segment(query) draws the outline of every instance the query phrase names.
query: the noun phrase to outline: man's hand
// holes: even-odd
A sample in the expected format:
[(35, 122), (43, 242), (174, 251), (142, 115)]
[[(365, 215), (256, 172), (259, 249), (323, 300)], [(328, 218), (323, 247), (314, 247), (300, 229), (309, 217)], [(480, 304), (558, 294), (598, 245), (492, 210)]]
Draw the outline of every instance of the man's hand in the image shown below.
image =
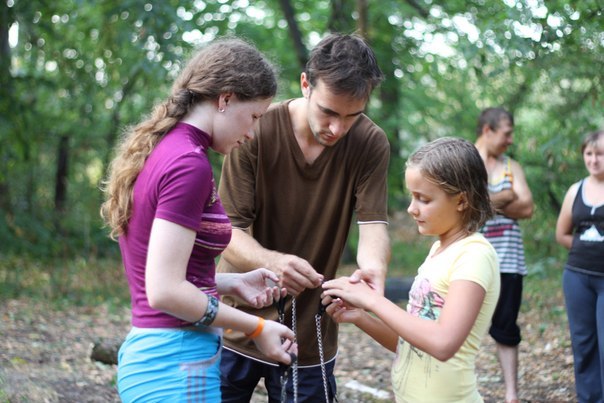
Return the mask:
[(303, 291), (308, 288), (316, 288), (320, 286), (323, 280), (323, 275), (318, 273), (306, 260), (291, 254), (278, 254), (269, 264), (270, 269), (278, 275), (280, 287), (286, 288), (288, 293), (293, 296), (297, 296)]
[(503, 208), (517, 199), (517, 195), (511, 187), (510, 189), (506, 189), (496, 193), (489, 193), (493, 206), (498, 213), (502, 213)]
[(357, 283), (362, 281), (366, 283), (370, 288), (376, 291), (381, 294), (383, 294), (385, 286), (384, 281), (384, 277), (381, 272), (377, 271), (365, 270), (361, 269), (357, 269), (350, 277), (350, 283)]

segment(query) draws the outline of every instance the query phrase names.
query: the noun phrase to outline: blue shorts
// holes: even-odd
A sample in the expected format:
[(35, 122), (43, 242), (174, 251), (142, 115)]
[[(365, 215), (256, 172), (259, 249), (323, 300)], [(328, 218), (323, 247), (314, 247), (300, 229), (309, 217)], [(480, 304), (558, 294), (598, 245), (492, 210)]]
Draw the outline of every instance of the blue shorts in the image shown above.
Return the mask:
[[(256, 386), (261, 378), (265, 379), (264, 383), (268, 393), (268, 403), (281, 403), (281, 385), (280, 381), (282, 373), (279, 367), (260, 362), (223, 348), (221, 364), (222, 401), (233, 403), (249, 402)], [(305, 403), (325, 402), (325, 390), (323, 384), (321, 367), (317, 366), (298, 368), (298, 402)], [(336, 382), (333, 373), (335, 365), (335, 358), (325, 364), (329, 402), (333, 401), (336, 394)], [(291, 370), (289, 370), (287, 388), (287, 402), (293, 402), (293, 387)]]
[(121, 399), (126, 402), (172, 401), (177, 402), (194, 401), (221, 402), (219, 369), (222, 337), (218, 331), (201, 331), (193, 328), (179, 329), (155, 329), (133, 328), (122, 345), (118, 354), (117, 388)]
[(492, 322), (489, 332), (491, 336), (497, 343), (508, 346), (517, 346), (521, 340), (521, 332), (519, 327), (517, 321), (522, 299), (523, 281), (523, 276), (519, 274), (505, 273), (501, 273), (501, 288), (499, 300), (493, 315)]

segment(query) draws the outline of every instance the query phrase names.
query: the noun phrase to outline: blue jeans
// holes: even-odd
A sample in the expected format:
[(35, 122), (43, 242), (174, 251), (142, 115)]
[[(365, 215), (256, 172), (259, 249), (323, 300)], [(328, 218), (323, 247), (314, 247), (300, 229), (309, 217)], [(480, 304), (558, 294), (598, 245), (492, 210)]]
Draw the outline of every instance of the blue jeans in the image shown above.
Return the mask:
[(563, 274), (563, 287), (571, 338), (574, 361), (575, 381), (577, 396), (579, 403), (596, 402), (602, 402), (604, 398), (604, 298), (604, 276), (595, 276), (582, 273), (572, 270), (566, 267)]
[[(251, 359), (227, 349), (223, 348), (220, 368), (221, 380), (222, 402), (238, 403), (250, 401), (254, 390), (261, 378), (265, 377), (265, 385), (269, 396), (268, 403), (281, 403), (281, 385), (280, 380), (282, 373), (278, 366), (271, 365)], [(319, 402), (325, 402), (325, 392), (322, 379), (321, 366), (298, 368), (298, 402), (314, 403)], [(335, 364), (335, 359), (325, 364), (327, 376), (330, 402), (332, 402), (336, 393), (336, 384), (333, 372)], [(293, 390), (292, 375), (290, 370), (287, 385), (287, 402), (293, 402)]]

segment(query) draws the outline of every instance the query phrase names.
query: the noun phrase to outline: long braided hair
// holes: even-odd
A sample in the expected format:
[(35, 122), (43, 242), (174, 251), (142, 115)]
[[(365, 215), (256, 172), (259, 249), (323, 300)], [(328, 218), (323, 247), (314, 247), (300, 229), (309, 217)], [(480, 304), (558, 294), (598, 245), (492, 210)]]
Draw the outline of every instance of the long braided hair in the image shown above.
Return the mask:
[(116, 148), (116, 155), (110, 164), (107, 178), (102, 184), (105, 200), (101, 207), (101, 215), (106, 223), (111, 229), (110, 235), (113, 240), (126, 232), (132, 209), (134, 184), (147, 158), (164, 136), (198, 103), (217, 100), (221, 94), (231, 92), (243, 101), (269, 98), (276, 94), (277, 81), (274, 67), (255, 47), (240, 39), (234, 38), (218, 39), (194, 55), (174, 82), (170, 96), (155, 107), (150, 116), (134, 127), (127, 128)]

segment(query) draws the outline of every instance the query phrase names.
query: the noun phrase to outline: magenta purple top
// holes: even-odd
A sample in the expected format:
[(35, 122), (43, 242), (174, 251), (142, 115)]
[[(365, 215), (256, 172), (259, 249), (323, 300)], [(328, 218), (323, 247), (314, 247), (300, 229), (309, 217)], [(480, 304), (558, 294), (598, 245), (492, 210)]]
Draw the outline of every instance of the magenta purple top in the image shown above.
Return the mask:
[(128, 225), (127, 233), (118, 238), (126, 275), (131, 295), (132, 315), (132, 326), (146, 328), (161, 328), (191, 326), (191, 324), (166, 313), (152, 309), (148, 304), (145, 286), (146, 259), (151, 228), (155, 218), (163, 219), (190, 229), (196, 232), (195, 244), (187, 266), (186, 279), (209, 294), (217, 296), (215, 278), (215, 259), (227, 246), (231, 237), (231, 225), (217, 194), (211, 166), (207, 153), (211, 140), (208, 134), (188, 124), (180, 123), (170, 130), (150, 154), (134, 185), (132, 215)]

